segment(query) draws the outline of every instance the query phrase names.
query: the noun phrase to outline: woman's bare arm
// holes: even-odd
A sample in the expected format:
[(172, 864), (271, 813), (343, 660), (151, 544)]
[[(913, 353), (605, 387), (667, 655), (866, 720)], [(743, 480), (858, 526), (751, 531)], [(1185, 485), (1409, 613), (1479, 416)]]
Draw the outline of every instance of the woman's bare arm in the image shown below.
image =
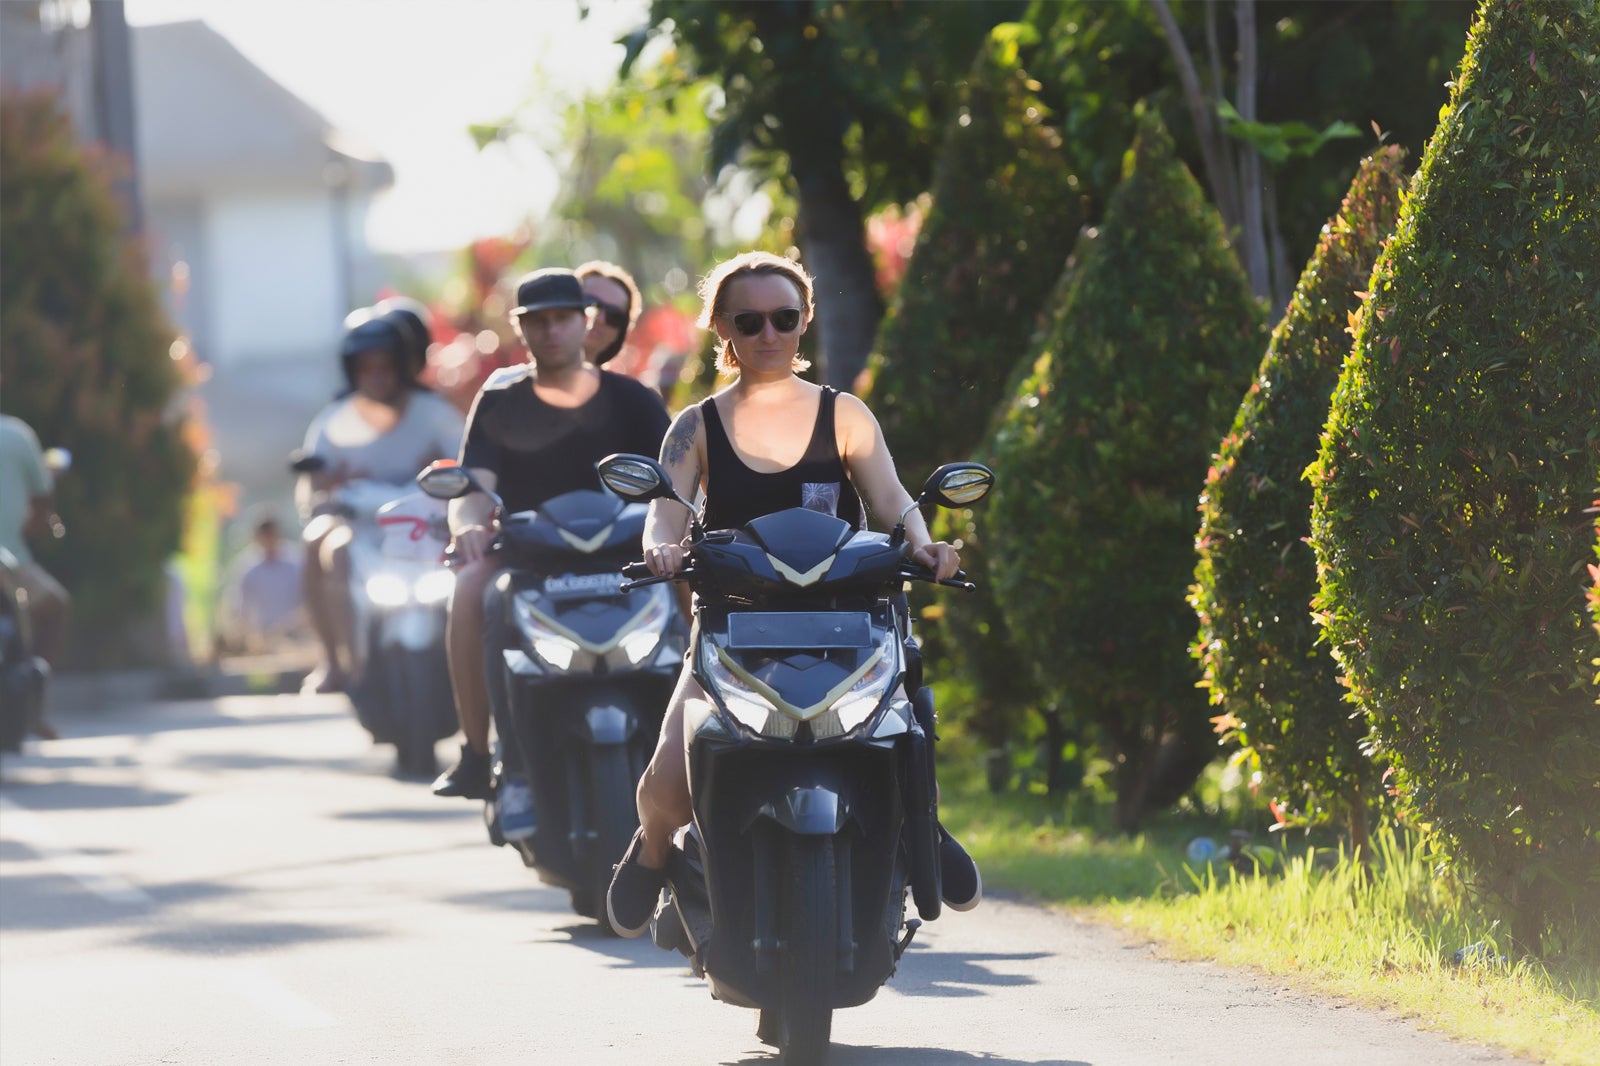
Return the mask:
[[(660, 460), (670, 476), (674, 490), (685, 500), (693, 501), (699, 491), (704, 469), (704, 429), (698, 406), (692, 405), (680, 412), (671, 425), (663, 442)], [(643, 535), (646, 562), (655, 574), (675, 574), (682, 565), (682, 541), (688, 529), (690, 514), (686, 508), (671, 499), (657, 499), (651, 503)]]
[[(900, 481), (879, 424), (868, 408), (856, 396), (840, 393), (836, 410), (842, 456), (852, 481), (861, 492), (869, 508), (885, 523), (892, 521), (913, 504), (913, 500)], [(906, 544), (912, 557), (934, 569), (943, 579), (953, 575), (959, 567), (959, 557), (951, 545), (933, 541), (919, 510), (913, 508), (905, 516)]]

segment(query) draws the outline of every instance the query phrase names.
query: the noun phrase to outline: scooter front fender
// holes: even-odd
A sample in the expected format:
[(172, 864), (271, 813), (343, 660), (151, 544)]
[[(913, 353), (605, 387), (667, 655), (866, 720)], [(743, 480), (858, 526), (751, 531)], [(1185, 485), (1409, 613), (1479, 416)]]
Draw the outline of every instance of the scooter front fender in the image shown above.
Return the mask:
[(618, 745), (627, 743), (637, 729), (637, 717), (621, 707), (609, 704), (589, 708), (585, 713), (585, 720), (592, 742), (597, 745)]
[(833, 836), (842, 829), (849, 816), (848, 804), (837, 791), (824, 787), (795, 787), (787, 790), (781, 797), (758, 808), (750, 822), (765, 818), (771, 820), (790, 833), (806, 836)]

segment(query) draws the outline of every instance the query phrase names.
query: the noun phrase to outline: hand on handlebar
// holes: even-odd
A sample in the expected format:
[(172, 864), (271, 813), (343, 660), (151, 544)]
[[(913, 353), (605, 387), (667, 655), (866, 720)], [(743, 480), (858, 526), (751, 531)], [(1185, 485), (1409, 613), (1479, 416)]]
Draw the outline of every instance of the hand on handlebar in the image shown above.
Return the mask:
[(937, 580), (943, 581), (953, 578), (960, 567), (959, 553), (952, 545), (941, 541), (924, 545), (910, 552), (908, 556), (911, 560), (928, 568)]
[(492, 530), (482, 526), (470, 526), (457, 531), (453, 537), (451, 547), (453, 554), (464, 564), (470, 564), (482, 558), (487, 554), (494, 535)]
[(685, 548), (680, 544), (667, 543), (654, 545), (644, 551), (644, 561), (652, 574), (658, 577), (670, 577), (679, 573), (685, 566)]

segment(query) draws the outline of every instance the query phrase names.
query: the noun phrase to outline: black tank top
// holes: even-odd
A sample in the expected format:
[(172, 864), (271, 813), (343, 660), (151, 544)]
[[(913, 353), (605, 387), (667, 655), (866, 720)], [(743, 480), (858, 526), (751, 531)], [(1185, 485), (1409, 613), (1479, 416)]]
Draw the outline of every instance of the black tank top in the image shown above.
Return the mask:
[(706, 426), (707, 460), (706, 493), (700, 521), (706, 529), (739, 528), (754, 519), (789, 508), (804, 507), (838, 517), (857, 529), (864, 528), (864, 510), (839, 454), (835, 429), (836, 389), (824, 385), (816, 421), (806, 452), (796, 464), (782, 471), (767, 473), (750, 470), (733, 448), (711, 397), (699, 403)]

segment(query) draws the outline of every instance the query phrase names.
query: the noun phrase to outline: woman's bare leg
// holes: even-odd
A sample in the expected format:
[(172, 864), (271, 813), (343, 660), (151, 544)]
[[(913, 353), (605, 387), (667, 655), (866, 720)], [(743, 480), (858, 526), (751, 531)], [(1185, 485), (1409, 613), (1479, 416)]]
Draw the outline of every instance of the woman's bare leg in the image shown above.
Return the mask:
[(637, 804), (643, 837), (638, 856), (640, 865), (653, 869), (664, 868), (669, 852), (672, 834), (692, 820), (692, 808), (688, 784), (687, 746), (684, 725), (685, 706), (691, 700), (708, 698), (686, 663), (664, 716), (657, 747), (638, 785)]

